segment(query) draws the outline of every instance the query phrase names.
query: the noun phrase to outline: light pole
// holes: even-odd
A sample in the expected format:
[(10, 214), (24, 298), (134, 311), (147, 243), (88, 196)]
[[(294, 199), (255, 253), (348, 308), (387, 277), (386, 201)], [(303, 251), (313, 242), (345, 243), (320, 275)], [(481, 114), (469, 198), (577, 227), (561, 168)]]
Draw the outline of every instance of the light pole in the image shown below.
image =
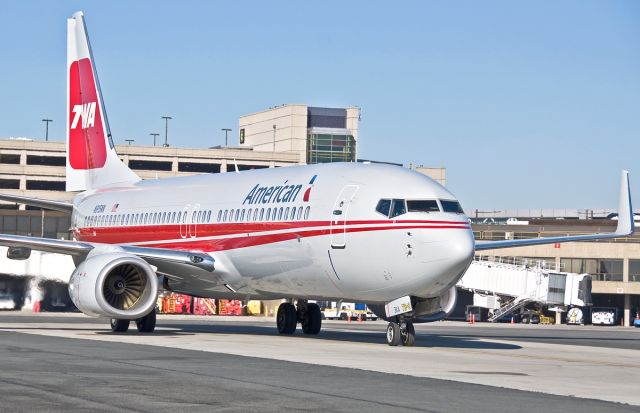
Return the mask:
[(46, 123), (45, 141), (48, 141), (48, 127), (49, 123), (53, 121), (54, 120), (48, 119), (42, 119), (42, 121)]
[(276, 126), (277, 125), (273, 124), (273, 152), (275, 152), (276, 135)]
[(133, 139), (125, 139), (126, 142), (128, 142), (128, 145), (132, 145), (130, 144), (136, 140)]
[(156, 139), (158, 135), (159, 137), (159, 133), (150, 133), (151, 136), (153, 136), (153, 144), (155, 148), (156, 145)]
[(168, 116), (163, 116), (160, 118), (165, 119), (165, 142), (163, 146), (166, 147), (168, 147), (169, 146), (168, 141), (168, 120), (172, 119), (172, 117)]
[(221, 130), (225, 132), (225, 147), (229, 146), (228, 145), (228, 132), (232, 130), (233, 129), (227, 128), (222, 128)]

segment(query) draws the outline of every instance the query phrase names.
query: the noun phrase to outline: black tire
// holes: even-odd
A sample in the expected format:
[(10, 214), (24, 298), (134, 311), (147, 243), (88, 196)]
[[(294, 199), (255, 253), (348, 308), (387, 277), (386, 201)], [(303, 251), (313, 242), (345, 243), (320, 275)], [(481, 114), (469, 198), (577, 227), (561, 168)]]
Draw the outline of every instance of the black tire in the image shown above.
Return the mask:
[(290, 303), (282, 303), (279, 307), (277, 313), (277, 319), (276, 319), (278, 331), (281, 334), (286, 334), (290, 335), (294, 333), (296, 328), (297, 322), (297, 315), (296, 310), (294, 305)]
[(522, 324), (529, 324), (529, 318), (525, 316), (525, 317), (522, 318), (521, 321)]
[(401, 340), (400, 327), (398, 323), (390, 322), (387, 327), (386, 335), (388, 346), (395, 346), (399, 345)]
[(315, 335), (319, 333), (321, 329), (322, 317), (322, 313), (318, 305), (314, 303), (308, 303), (304, 318), (301, 324), (302, 329), (304, 334), (308, 334)]
[(130, 320), (115, 319), (113, 318), (111, 319), (110, 320), (110, 324), (112, 332), (117, 333), (123, 333), (127, 332), (130, 324)]
[(346, 313), (341, 313), (340, 316), (340, 320), (346, 321), (348, 317)]
[(136, 321), (137, 328), (140, 333), (151, 333), (154, 331), (156, 323), (156, 312), (154, 308), (150, 313), (143, 317), (137, 320)]
[(400, 335), (401, 341), (404, 346), (410, 347), (415, 345), (415, 329), (412, 322), (403, 322), (400, 326)]

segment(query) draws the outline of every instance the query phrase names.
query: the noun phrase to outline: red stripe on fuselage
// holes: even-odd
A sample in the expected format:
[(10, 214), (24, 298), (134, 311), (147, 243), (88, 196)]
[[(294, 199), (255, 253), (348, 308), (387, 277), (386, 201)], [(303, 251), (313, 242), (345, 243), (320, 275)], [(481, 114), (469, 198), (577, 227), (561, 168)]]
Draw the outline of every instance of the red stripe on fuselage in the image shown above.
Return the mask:
[[(117, 227), (83, 228), (78, 230), (77, 235), (79, 240), (114, 244), (119, 243), (146, 243), (143, 246), (173, 249), (199, 250), (208, 252), (247, 247), (295, 239), (299, 237), (309, 237), (332, 234), (339, 234), (343, 232), (355, 232), (415, 229), (471, 229), (466, 221), (408, 221), (349, 221), (346, 228), (341, 222), (333, 227), (313, 230), (307, 229), (315, 227), (327, 227), (332, 224), (327, 221), (283, 222), (204, 224), (196, 224), (196, 237), (192, 238), (188, 237), (182, 238), (180, 232), (180, 225), (156, 225)], [(353, 228), (348, 225), (367, 225), (385, 225), (383, 226)], [(261, 232), (284, 231), (288, 232), (273, 234), (260, 234)], [(227, 238), (215, 239), (200, 239), (206, 237), (215, 237), (218, 236), (227, 236)], [(159, 241), (156, 243), (146, 244), (151, 241)], [(181, 227), (184, 233), (186, 224)], [(187, 241), (175, 242), (182, 239)]]

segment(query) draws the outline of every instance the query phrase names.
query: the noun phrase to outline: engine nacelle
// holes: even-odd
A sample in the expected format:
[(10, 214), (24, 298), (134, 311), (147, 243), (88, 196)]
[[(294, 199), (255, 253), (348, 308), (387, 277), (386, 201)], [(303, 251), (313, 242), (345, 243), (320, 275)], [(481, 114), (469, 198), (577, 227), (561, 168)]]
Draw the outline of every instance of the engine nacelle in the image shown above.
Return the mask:
[(158, 292), (158, 280), (154, 270), (146, 261), (134, 255), (123, 252), (110, 252), (102, 253), (95, 251), (89, 254), (88, 258), (81, 262), (71, 276), (69, 284), (69, 293), (72, 300), (79, 310), (88, 315), (124, 319), (136, 319), (144, 316), (150, 312), (156, 304)]

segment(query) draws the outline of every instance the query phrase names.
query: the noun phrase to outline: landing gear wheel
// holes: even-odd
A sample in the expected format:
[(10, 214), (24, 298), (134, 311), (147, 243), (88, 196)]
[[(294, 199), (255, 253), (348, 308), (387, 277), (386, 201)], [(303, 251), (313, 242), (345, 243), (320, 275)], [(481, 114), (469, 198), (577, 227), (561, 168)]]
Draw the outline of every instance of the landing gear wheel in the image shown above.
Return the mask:
[(122, 333), (127, 332), (130, 324), (130, 320), (116, 319), (112, 318), (111, 320), (110, 318), (110, 324), (112, 332), (117, 333)]
[(276, 319), (278, 331), (281, 334), (293, 334), (295, 331), (297, 323), (297, 315), (296, 310), (294, 305), (290, 303), (282, 303), (279, 307), (277, 313), (277, 319)]
[(400, 342), (401, 338), (400, 327), (398, 323), (390, 322), (387, 327), (386, 335), (388, 346), (397, 346)]
[(314, 303), (307, 304), (305, 315), (301, 323), (302, 330), (306, 334), (310, 334), (315, 335), (319, 333), (321, 329), (322, 313), (319, 306)]
[(404, 346), (415, 346), (415, 329), (412, 322), (408, 321), (400, 323), (400, 335), (401, 341)]
[(142, 333), (151, 333), (154, 331), (156, 323), (156, 312), (155, 307), (150, 313), (145, 316), (141, 318), (136, 320), (137, 330)]

